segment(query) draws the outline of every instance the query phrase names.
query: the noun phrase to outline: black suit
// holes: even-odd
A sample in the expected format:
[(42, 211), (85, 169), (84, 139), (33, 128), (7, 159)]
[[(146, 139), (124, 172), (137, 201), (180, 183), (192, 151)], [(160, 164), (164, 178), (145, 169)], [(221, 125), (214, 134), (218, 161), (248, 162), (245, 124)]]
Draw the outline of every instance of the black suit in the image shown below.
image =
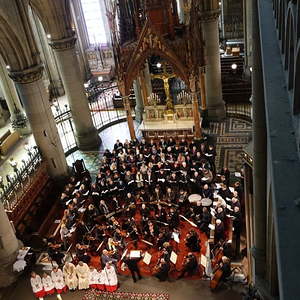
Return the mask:
[(125, 258), (124, 262), (127, 266), (131, 273), (133, 281), (135, 282), (137, 281), (136, 277), (136, 273), (139, 279), (142, 279), (142, 277), (139, 270), (138, 264), (137, 264), (140, 259), (128, 259), (130, 258), (126, 259)]

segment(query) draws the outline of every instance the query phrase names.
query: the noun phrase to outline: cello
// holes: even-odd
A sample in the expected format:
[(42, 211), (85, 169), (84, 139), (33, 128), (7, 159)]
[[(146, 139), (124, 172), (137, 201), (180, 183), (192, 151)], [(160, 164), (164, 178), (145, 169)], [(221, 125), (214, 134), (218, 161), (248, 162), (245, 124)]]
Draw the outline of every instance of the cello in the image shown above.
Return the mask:
[(218, 267), (214, 273), (214, 274), (210, 282), (210, 287), (213, 292), (218, 286), (220, 282), (222, 275), (223, 275), (223, 271), (221, 267), (219, 265)]

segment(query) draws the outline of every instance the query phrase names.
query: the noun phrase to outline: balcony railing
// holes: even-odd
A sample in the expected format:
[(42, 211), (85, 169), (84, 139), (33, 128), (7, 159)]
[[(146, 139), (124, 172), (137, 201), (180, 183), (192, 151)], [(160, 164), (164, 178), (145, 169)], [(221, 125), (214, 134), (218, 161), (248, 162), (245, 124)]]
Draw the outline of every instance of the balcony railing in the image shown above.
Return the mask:
[(41, 164), (42, 158), (36, 146), (29, 152), (29, 159), (25, 160), (25, 159), (22, 160), (21, 165), (15, 167), (13, 175), (6, 175), (6, 179), (7, 183), (5, 185), (3, 179), (0, 183), (0, 198), (4, 205), (7, 210), (11, 210), (22, 197), (29, 187), (34, 179), (35, 176), (38, 169)]

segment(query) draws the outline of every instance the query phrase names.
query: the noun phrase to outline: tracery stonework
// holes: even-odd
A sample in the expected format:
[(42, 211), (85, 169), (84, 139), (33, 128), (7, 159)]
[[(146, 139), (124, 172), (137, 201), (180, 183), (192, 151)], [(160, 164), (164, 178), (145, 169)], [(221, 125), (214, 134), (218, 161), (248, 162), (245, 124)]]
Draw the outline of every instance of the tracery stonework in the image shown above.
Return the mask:
[(31, 68), (20, 71), (13, 71), (9, 73), (9, 77), (15, 82), (17, 83), (26, 84), (34, 82), (42, 78), (44, 67), (42, 64), (31, 67)]
[(48, 44), (52, 47), (51, 48), (57, 51), (63, 51), (65, 50), (74, 48), (77, 38), (74, 36), (63, 39), (57, 40), (50, 40), (52, 41)]

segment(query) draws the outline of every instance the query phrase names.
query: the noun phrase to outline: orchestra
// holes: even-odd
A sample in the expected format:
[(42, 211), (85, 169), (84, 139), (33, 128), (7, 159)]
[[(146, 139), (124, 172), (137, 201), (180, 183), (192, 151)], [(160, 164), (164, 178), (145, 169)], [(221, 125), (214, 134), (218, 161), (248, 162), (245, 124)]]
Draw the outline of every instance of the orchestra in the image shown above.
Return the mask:
[[(133, 259), (127, 254), (123, 257), (126, 250), (138, 250), (142, 243), (145, 249), (155, 249), (160, 254), (151, 273), (161, 281), (167, 280), (170, 270), (174, 269), (179, 273), (178, 278), (195, 275), (203, 267), (199, 265), (199, 256), (205, 253), (204, 242), (213, 235), (212, 244), (217, 245), (227, 238), (229, 228), (228, 223), (233, 225), (238, 244), (241, 224), (241, 207), (238, 192), (229, 188), (228, 169), (224, 168), (220, 174), (216, 173), (214, 146), (206, 143), (189, 142), (183, 139), (178, 144), (171, 138), (167, 140), (161, 139), (159, 144), (152, 140), (148, 143), (145, 139), (139, 141), (121, 143), (117, 140), (112, 151), (105, 150), (94, 182), (87, 172), (73, 175), (60, 196), (60, 203), (64, 209), (59, 231), (60, 235), (49, 240), (48, 251), (50, 258), (60, 266), (64, 264), (63, 271), (67, 278), (66, 283), (69, 289), (85, 289), (89, 287), (89, 268), (93, 256), (100, 256), (101, 268), (111, 272), (110, 268), (118, 271), (119, 262), (123, 262), (130, 271), (134, 282), (142, 277), (138, 266), (144, 262), (140, 259)], [(220, 277), (222, 281), (227, 276), (230, 262), (218, 253), (218, 261), (212, 263), (225, 274)], [(179, 272), (176, 267), (176, 262), (172, 261), (172, 253), (179, 254), (179, 247), (184, 247), (182, 254), (184, 258)], [(67, 248), (73, 259), (70, 263), (65, 263), (63, 255)], [(92, 269), (91, 284), (97, 286), (96, 274), (97, 270)], [(191, 202), (189, 196), (193, 193), (199, 197), (196, 202)], [(185, 228), (185, 234), (181, 238), (181, 228)], [(175, 241), (174, 235), (179, 238)]]

